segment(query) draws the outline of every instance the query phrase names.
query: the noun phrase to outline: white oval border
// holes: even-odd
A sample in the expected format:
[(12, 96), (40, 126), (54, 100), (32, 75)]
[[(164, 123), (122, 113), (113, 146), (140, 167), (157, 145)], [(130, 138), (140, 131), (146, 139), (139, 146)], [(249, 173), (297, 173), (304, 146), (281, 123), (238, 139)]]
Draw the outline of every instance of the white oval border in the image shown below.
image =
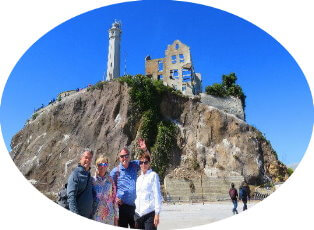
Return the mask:
[[(27, 49), (44, 34), (63, 22), (84, 12), (114, 3), (126, 2), (125, 1), (103, 0), (31, 0), (25, 1), (12, 0), (0, 2), (0, 26), (1, 30), (0, 45), (0, 100), (7, 79), (15, 64)], [(211, 6), (234, 14), (257, 25), (271, 35), (285, 47), (298, 63), (306, 77), (312, 91), (314, 84), (314, 64), (313, 32), (314, 22), (311, 1), (303, 0), (296, 1), (276, 0), (253, 1), (249, 0), (191, 0), (190, 2)], [(20, 228), (27, 229), (61, 229), (88, 228), (117, 229), (88, 220), (61, 209), (46, 198), (25, 180), (10, 158), (2, 137), (2, 133), (0, 132), (0, 172), (1, 178), (0, 199), (1, 209), (0, 207), (1, 226), (16, 229)], [(314, 141), (312, 136), (309, 146), (301, 163), (291, 178), (275, 193), (266, 200), (260, 203), (250, 210), (234, 218), (228, 218), (205, 226), (192, 228), (196, 229), (230, 229), (231, 227), (245, 229), (299, 229), (303, 226), (313, 226), (314, 219), (312, 212), (313, 200), (311, 192), (314, 188), (312, 179), (314, 175), (313, 170), (314, 161), (313, 157)]]

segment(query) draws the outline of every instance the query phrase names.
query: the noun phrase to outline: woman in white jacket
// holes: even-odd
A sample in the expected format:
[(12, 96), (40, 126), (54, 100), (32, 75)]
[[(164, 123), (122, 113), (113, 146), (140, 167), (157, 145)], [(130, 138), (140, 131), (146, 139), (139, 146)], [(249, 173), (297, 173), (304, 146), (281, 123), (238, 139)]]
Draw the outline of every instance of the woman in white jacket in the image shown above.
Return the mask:
[(137, 178), (136, 189), (136, 198), (135, 203), (136, 207), (135, 214), (135, 227), (139, 229), (152, 230), (156, 230), (159, 223), (159, 217), (161, 209), (162, 199), (160, 188), (160, 183), (158, 174), (151, 169), (150, 164), (150, 154), (145, 153), (140, 156), (140, 161), (141, 175)]

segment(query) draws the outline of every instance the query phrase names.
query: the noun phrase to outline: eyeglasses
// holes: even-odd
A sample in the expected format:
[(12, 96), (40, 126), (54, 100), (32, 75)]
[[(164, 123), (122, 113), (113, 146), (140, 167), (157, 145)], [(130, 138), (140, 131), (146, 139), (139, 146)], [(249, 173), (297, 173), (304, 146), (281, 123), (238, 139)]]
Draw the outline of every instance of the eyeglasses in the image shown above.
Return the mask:
[(99, 167), (103, 167), (108, 166), (108, 163), (99, 163), (98, 165)]
[(140, 161), (139, 163), (140, 165), (144, 164), (145, 165), (149, 164), (149, 161)]
[(129, 154), (124, 154), (126, 155), (121, 155), (118, 157), (123, 158), (129, 158)]

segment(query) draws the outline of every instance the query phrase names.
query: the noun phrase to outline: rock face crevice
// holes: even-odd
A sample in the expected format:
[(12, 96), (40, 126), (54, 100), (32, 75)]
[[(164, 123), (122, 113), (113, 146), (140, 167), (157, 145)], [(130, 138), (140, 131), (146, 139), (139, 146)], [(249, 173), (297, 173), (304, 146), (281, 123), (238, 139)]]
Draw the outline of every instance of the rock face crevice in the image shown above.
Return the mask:
[[(191, 177), (190, 170), (198, 170), (198, 172), (203, 173), (209, 177), (243, 176), (246, 181), (252, 184), (262, 184), (271, 181), (278, 181), (287, 179), (288, 175), (281, 162), (278, 161), (269, 143), (264, 139), (260, 138), (260, 132), (242, 120), (233, 115), (228, 114), (216, 108), (207, 105), (203, 103), (195, 102), (195, 100), (184, 98), (180, 98), (175, 95), (169, 94), (164, 96), (161, 105), (161, 113), (167, 119), (173, 121), (177, 126), (179, 130), (177, 137), (178, 146), (180, 146), (181, 162), (178, 168), (186, 170), (188, 175), (182, 174), (182, 178), (187, 177)], [(168, 174), (179, 178), (180, 173), (172, 173)]]
[[(129, 95), (129, 88), (126, 84), (112, 81), (105, 84), (102, 89), (96, 89), (92, 91), (83, 90), (72, 94), (42, 109), (34, 120), (29, 121), (12, 139), (11, 144), (12, 150), (10, 154), (17, 166), (25, 177), (33, 183), (35, 187), (46, 194), (56, 194), (64, 184), (70, 173), (77, 164), (80, 153), (87, 147), (93, 149), (95, 153), (94, 159), (100, 154), (107, 155), (111, 169), (117, 165), (117, 153), (122, 147), (127, 146), (134, 150), (135, 140), (139, 133), (139, 122), (132, 119), (133, 110)], [(230, 181), (230, 178), (244, 179), (252, 184), (260, 184), (270, 181), (285, 181), (288, 177), (287, 168), (278, 160), (269, 142), (262, 138), (260, 132), (237, 117), (226, 113), (218, 109), (202, 103), (196, 99), (182, 97), (166, 92), (161, 99), (160, 110), (163, 119), (173, 122), (176, 126), (176, 141), (172, 150), (169, 154), (170, 163), (165, 182), (171, 192), (171, 181), (179, 182), (188, 181), (187, 190), (195, 195), (200, 189), (199, 180), (202, 176), (202, 184), (206, 185), (209, 189), (203, 191), (219, 193), (217, 189), (209, 188), (217, 181)]]

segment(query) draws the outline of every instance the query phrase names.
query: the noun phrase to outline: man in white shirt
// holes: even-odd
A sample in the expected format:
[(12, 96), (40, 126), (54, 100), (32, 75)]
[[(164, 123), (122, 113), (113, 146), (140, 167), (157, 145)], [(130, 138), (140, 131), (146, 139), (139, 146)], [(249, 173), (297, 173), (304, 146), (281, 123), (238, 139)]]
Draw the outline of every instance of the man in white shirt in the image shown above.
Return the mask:
[(159, 218), (161, 207), (162, 202), (162, 198), (160, 190), (160, 183), (158, 174), (150, 169), (150, 154), (145, 153), (140, 156), (140, 162), (141, 174), (138, 178), (136, 184), (136, 198), (135, 203), (136, 207), (135, 214), (135, 227), (139, 229), (152, 230), (156, 230), (159, 223)]

